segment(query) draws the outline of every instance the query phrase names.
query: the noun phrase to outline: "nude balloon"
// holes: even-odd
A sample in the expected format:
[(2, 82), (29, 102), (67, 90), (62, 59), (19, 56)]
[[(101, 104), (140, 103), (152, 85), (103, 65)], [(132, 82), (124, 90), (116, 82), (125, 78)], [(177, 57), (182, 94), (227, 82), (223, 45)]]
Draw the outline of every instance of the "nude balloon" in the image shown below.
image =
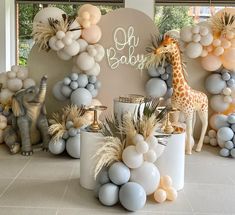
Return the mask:
[(209, 54), (205, 57), (201, 58), (201, 64), (204, 69), (208, 71), (215, 71), (219, 69), (221, 67), (222, 63), (219, 57), (212, 54)]
[(82, 33), (82, 38), (86, 40), (88, 43), (93, 44), (97, 43), (101, 38), (102, 34), (100, 27), (96, 25), (92, 25), (91, 27), (83, 30)]
[(224, 54), (221, 57), (222, 62), (224, 67), (229, 70), (235, 70), (235, 48), (230, 48), (226, 50), (225, 50)]

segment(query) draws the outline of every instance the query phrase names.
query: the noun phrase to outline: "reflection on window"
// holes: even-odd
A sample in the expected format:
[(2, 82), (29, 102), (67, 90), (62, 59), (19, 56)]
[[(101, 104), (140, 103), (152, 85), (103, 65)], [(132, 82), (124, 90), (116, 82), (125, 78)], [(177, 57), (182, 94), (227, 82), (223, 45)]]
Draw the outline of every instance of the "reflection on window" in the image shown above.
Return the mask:
[[(75, 4), (77, 5), (69, 4), (35, 4), (37, 3), (31, 4), (19, 3), (18, 6), (18, 15), (19, 13), (18, 22), (18, 54), (17, 52), (18, 63), (21, 65), (26, 65), (30, 50), (34, 44), (34, 42), (31, 35), (32, 31), (33, 19), (39, 10), (45, 7), (52, 6), (58, 7), (64, 11), (69, 15), (74, 15), (82, 4)], [(121, 7), (120, 5), (98, 5), (96, 6), (100, 8), (102, 15), (106, 14), (108, 12), (112, 11)]]

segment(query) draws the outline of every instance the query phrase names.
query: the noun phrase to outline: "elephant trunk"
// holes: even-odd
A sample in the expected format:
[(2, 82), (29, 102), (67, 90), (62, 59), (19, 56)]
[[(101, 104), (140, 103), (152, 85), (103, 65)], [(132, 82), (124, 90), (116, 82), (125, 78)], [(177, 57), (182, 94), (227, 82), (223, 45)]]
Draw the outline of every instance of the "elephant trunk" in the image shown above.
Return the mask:
[(47, 83), (47, 76), (43, 76), (41, 80), (40, 85), (39, 92), (36, 97), (36, 102), (40, 103), (44, 103), (46, 94), (47, 85), (46, 81)]

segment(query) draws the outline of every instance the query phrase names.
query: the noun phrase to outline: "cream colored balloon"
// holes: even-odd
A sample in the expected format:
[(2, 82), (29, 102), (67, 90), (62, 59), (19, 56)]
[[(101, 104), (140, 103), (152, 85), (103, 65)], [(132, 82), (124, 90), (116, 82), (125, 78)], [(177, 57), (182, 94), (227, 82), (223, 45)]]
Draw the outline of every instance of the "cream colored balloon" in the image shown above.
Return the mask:
[(171, 187), (166, 190), (167, 196), (167, 200), (172, 201), (176, 200), (178, 195), (178, 194), (175, 188)]
[(162, 188), (166, 189), (171, 187), (173, 182), (172, 183), (172, 178), (170, 176), (166, 175), (164, 176), (162, 176), (160, 182), (161, 189)]
[(155, 191), (154, 196), (155, 201), (159, 203), (162, 203), (166, 200), (167, 196), (167, 195), (166, 191), (162, 189), (159, 189)]
[(193, 34), (191, 29), (193, 29), (189, 26), (186, 26), (182, 28), (180, 32), (180, 39), (185, 42), (191, 42), (192, 40)]

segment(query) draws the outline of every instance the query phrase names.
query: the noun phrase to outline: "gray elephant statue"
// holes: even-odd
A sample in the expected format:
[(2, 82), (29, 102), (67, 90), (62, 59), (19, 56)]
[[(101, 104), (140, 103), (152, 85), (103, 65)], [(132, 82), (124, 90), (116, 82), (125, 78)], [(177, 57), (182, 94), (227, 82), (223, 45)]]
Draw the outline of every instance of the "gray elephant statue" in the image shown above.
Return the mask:
[(4, 132), (4, 140), (13, 155), (21, 150), (21, 154), (25, 156), (33, 155), (33, 149), (32, 145), (42, 143), (43, 150), (48, 150), (48, 145), (50, 138), (48, 131), (48, 121), (46, 116), (45, 101), (47, 85), (47, 76), (43, 76), (41, 80), (40, 87), (33, 86), (19, 91), (13, 96), (12, 101), (12, 109), (14, 117), (13, 116), (12, 125), (7, 127)]

